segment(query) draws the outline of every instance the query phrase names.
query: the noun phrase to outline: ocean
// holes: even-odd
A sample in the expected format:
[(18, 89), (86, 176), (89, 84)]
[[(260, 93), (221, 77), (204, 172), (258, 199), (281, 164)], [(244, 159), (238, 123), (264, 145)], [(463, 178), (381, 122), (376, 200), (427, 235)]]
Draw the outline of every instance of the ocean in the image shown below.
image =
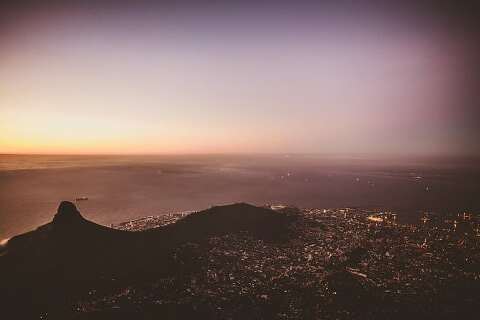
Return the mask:
[(401, 159), (304, 155), (186, 155), (130, 156), (12, 155), (0, 155), (0, 239), (31, 230), (51, 220), (60, 201), (84, 197), (89, 199), (76, 203), (85, 218), (104, 225), (109, 225), (149, 215), (160, 215), (173, 212), (206, 209), (210, 206), (238, 202), (246, 202), (258, 205), (269, 204), (288, 204), (300, 207), (333, 208), (346, 207), (357, 207), (397, 211), (400, 222), (415, 223), (423, 212), (453, 213), (466, 211), (476, 213), (480, 212), (480, 171), (477, 161), (461, 159)]

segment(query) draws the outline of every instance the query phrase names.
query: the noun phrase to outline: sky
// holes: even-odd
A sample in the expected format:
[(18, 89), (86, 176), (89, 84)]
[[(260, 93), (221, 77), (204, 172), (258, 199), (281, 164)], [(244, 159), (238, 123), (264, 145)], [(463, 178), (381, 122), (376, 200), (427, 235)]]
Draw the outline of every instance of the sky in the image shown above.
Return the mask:
[(480, 154), (478, 116), (478, 33), (476, 11), (469, 7), (430, 5), (424, 7), (402, 4), (381, 6), (360, 4), (291, 5), (282, 3), (244, 4), (150, 5), (144, 1), (131, 6), (121, 0), (115, 4), (63, 5), (30, 4), (3, 7), (0, 24), (0, 153), (132, 154), (181, 153), (281, 153), (469, 155)]

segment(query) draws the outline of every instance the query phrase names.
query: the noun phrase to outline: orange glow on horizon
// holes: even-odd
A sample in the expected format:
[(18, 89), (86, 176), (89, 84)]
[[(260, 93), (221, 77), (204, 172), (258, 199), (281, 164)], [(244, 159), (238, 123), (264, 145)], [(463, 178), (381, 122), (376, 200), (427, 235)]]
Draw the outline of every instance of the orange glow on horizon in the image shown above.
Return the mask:
[(25, 21), (14, 19), (0, 33), (2, 44), (0, 58), (0, 153), (114, 154), (203, 153), (281, 153), (456, 154), (477, 151), (475, 115), (465, 91), (466, 81), (473, 69), (470, 65), (472, 54), (469, 40), (445, 32), (440, 28), (413, 29), (409, 25), (380, 16), (363, 16), (360, 12), (340, 11), (331, 16), (321, 12), (310, 21), (301, 21), (295, 16), (277, 15), (269, 10), (254, 16), (232, 16), (230, 20), (220, 16), (187, 15), (179, 19), (164, 19), (150, 12), (104, 12), (93, 15), (81, 11), (70, 15), (66, 12), (33, 13)]

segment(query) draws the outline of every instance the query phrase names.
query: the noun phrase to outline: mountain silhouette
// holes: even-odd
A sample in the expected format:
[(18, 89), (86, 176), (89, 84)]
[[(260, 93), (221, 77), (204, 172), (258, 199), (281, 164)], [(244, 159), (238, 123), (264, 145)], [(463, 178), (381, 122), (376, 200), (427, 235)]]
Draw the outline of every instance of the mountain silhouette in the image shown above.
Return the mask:
[(8, 306), (17, 310), (22, 310), (20, 305), (29, 300), (35, 305), (30, 305), (28, 310), (34, 314), (39, 310), (63, 304), (68, 305), (65, 300), (93, 284), (98, 287), (103, 281), (107, 282), (113, 279), (126, 279), (130, 281), (155, 277), (175, 272), (172, 262), (172, 252), (181, 245), (188, 243), (201, 243), (211, 237), (240, 232), (249, 232), (252, 236), (269, 241), (284, 241), (288, 235), (288, 227), (292, 217), (279, 212), (242, 203), (216, 207), (193, 213), (170, 225), (137, 232), (119, 230), (103, 226), (83, 218), (73, 203), (66, 201), (62, 201), (52, 221), (32, 231), (11, 238), (2, 250), (0, 257), (0, 282), (3, 288), (0, 298), (3, 302), (8, 302)]

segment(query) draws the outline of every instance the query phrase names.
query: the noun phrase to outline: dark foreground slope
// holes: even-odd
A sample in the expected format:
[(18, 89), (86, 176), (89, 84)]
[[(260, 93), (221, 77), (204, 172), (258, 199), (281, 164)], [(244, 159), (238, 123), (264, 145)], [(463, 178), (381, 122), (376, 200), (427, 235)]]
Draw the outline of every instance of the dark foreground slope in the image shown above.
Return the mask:
[(240, 232), (247, 232), (253, 236), (269, 241), (282, 241), (288, 233), (288, 224), (291, 218), (278, 212), (245, 204), (236, 204), (214, 208), (192, 214), (174, 224), (141, 232), (131, 232), (112, 229), (94, 223), (83, 218), (71, 202), (61, 202), (53, 221), (35, 230), (12, 238), (2, 250), (0, 258), (0, 281), (2, 285), (1, 302), (3, 306), (3, 313), (14, 313), (18, 318), (31, 316), (36, 319), (40, 314), (63, 315), (62, 306), (66, 306), (87, 288), (109, 286), (112, 280), (121, 279), (129, 283), (174, 274), (175, 266), (171, 256), (176, 248), (186, 243), (200, 243), (211, 237)]
[(391, 221), (375, 222), (370, 219), (371, 210), (358, 208), (285, 210), (281, 213), (242, 204), (214, 208), (187, 216), (173, 224), (164, 226), (163, 219), (148, 218), (127, 222), (125, 230), (146, 230), (142, 232), (121, 231), (103, 227), (83, 219), (72, 204), (64, 203), (52, 222), (32, 232), (12, 239), (0, 257), (0, 317), (7, 319), (331, 319), (379, 319), (477, 319), (480, 296), (480, 215), (443, 217), (430, 216), (431, 220), (420, 225), (404, 225)]

